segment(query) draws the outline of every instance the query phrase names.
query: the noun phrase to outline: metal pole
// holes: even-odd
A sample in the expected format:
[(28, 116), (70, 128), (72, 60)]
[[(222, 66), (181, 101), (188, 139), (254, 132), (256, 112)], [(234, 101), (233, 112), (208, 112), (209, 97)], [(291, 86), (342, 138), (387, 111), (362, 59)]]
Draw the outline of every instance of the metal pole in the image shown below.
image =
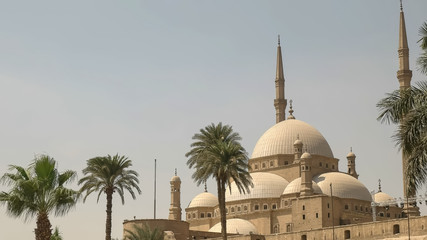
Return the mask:
[(157, 161), (155, 158), (154, 165), (154, 219), (156, 219), (156, 166)]
[(332, 239), (335, 239), (334, 228), (334, 207), (333, 202), (332, 187), (332, 183), (330, 183), (331, 200), (332, 214)]
[(406, 197), (407, 203), (407, 212), (408, 228), (408, 240), (410, 240), (410, 217), (409, 202), (409, 197), (407, 193), (407, 199)]

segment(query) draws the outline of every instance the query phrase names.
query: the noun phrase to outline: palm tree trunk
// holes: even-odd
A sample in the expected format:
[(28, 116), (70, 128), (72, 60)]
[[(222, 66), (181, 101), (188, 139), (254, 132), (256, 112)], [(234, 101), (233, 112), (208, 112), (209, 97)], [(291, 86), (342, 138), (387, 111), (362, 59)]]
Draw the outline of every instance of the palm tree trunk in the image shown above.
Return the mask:
[(47, 213), (43, 212), (39, 212), (37, 216), (37, 221), (36, 223), (37, 227), (35, 230), (35, 234), (36, 240), (50, 240), (51, 234), (51, 224), (48, 218), (48, 217)]
[(113, 190), (111, 189), (107, 189), (106, 192), (107, 201), (106, 210), (107, 215), (106, 222), (106, 240), (111, 240), (112, 219), (112, 200)]
[(225, 181), (224, 181), (221, 179), (217, 179), (218, 197), (220, 214), (221, 222), (221, 232), (223, 240), (227, 240), (226, 218), (225, 198)]

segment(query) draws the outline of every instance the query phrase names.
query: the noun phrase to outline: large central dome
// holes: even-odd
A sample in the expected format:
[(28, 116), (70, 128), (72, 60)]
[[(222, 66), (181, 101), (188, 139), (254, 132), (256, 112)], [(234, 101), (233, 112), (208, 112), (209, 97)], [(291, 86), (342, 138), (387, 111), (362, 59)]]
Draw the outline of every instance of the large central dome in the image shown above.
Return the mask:
[(305, 150), (314, 155), (318, 155), (333, 158), (333, 154), (328, 143), (319, 131), (310, 125), (302, 121), (294, 119), (289, 119), (278, 123), (266, 131), (256, 144), (251, 158), (256, 158), (281, 154), (294, 154), (294, 148), (293, 144), (298, 137), (303, 142)]

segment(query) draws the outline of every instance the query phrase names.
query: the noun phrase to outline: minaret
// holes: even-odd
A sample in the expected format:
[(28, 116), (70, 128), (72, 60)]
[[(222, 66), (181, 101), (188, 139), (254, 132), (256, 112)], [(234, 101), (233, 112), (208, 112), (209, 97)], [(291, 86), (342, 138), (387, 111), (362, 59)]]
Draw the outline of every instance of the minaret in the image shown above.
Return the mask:
[(348, 174), (352, 176), (357, 179), (358, 179), (358, 175), (359, 176), (356, 171), (356, 162), (355, 164), (356, 155), (352, 152), (352, 148), (348, 154), (347, 153), (348, 167)]
[[(398, 50), (399, 60), (399, 69), (397, 72), (397, 76), (400, 86), (400, 90), (408, 89), (411, 85), (412, 72), (409, 67), (409, 51), (406, 30), (403, 8), (402, 4), (402, 0), (400, 0), (400, 14), (399, 37), (399, 46)], [(402, 160), (403, 182), (404, 198), (412, 197), (416, 196), (416, 192), (408, 192), (407, 190), (406, 171), (405, 171), (407, 164), (407, 158), (402, 152)], [(403, 211), (408, 214), (412, 216), (420, 216), (419, 208), (413, 206), (409, 206), (405, 203)]]
[(293, 145), (294, 147), (294, 159), (293, 163), (298, 163), (300, 160), (302, 154), (303, 142), (299, 139), (299, 135), (298, 135), (296, 140)]
[(300, 161), (301, 169), (301, 183), (300, 196), (309, 196), (313, 194), (312, 183), (311, 161), (312, 155), (307, 152), (305, 152), (301, 157), (301, 163)]
[(274, 101), (274, 106), (276, 110), (276, 123), (278, 123), (284, 120), (285, 120), (285, 111), (287, 103), (287, 100), (285, 99), (284, 88), (284, 81), (285, 83), (284, 76), (282, 58), (280, 42), (280, 34), (278, 37), (277, 57), (276, 74), (275, 83), (276, 93), (276, 97)]
[(399, 69), (397, 72), (397, 76), (400, 86), (401, 90), (409, 88), (412, 76), (412, 72), (409, 67), (409, 51), (407, 39), (405, 22), (403, 9), (402, 4), (402, 0), (400, 2), (400, 15), (399, 38), (399, 46), (398, 50), (399, 62)]
[(172, 177), (170, 181), (171, 191), (171, 201), (169, 211), (169, 215), (168, 219), (171, 220), (176, 220), (181, 221), (181, 212), (182, 212), (180, 204), (180, 191), (181, 181), (179, 177), (177, 176), (177, 172), (175, 168), (175, 176)]

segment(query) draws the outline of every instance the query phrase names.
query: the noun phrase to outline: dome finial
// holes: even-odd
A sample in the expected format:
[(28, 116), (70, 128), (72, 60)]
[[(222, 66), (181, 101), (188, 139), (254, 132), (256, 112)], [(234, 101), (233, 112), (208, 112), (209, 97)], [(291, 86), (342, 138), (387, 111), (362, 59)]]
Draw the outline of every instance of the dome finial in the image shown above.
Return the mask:
[(207, 192), (208, 192), (207, 189), (207, 183), (205, 181), (204, 186), (204, 191)]
[(287, 119), (295, 119), (295, 117), (293, 115), (293, 111), (294, 113), (292, 102), (293, 104), (292, 98), (290, 101), (290, 107), (289, 114), (290, 114)]
[(378, 180), (378, 184), (379, 188), (378, 186), (378, 192), (382, 192), (381, 187), (381, 179)]

